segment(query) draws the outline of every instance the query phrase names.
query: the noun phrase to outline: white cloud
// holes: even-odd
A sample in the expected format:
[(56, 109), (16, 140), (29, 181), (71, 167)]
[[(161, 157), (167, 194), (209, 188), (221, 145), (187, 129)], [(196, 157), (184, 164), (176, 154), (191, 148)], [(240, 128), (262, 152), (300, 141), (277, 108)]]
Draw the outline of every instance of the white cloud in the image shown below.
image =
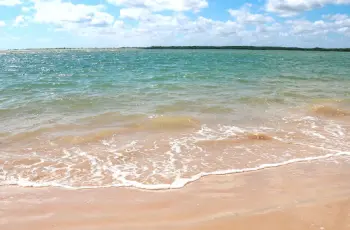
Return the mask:
[(6, 23), (4, 21), (0, 21), (0, 27), (2, 27), (6, 26)]
[[(324, 18), (331, 20), (335, 25), (336, 26), (342, 28), (349, 28), (350, 30), (350, 16), (342, 14), (336, 14), (334, 15), (326, 15)], [(341, 29), (344, 30), (345, 32), (345, 29)]]
[(337, 14), (333, 15), (324, 15), (323, 18), (324, 18), (336, 21), (343, 20), (345, 20), (349, 18), (349, 16), (345, 14)]
[(290, 27), (290, 33), (296, 35), (305, 37), (311, 35), (326, 35), (330, 33), (338, 33), (342, 35), (348, 35), (350, 30), (350, 17), (346, 15), (335, 14), (337, 15), (327, 15), (323, 16), (324, 20), (311, 21), (305, 20), (292, 20), (286, 21), (286, 25)]
[[(304, 20), (290, 20), (278, 23), (266, 15), (254, 14), (249, 11), (242, 11), (246, 14), (241, 14), (242, 8), (234, 12), (235, 20), (221, 21), (199, 16), (194, 19), (189, 17), (182, 13), (175, 12), (171, 15), (164, 15), (160, 13), (152, 12), (144, 8), (131, 8), (121, 11), (121, 19), (127, 18), (135, 20), (136, 24), (129, 25), (121, 22), (115, 24), (122, 25), (118, 29), (110, 28), (104, 28), (100, 30), (89, 31), (88, 37), (96, 36), (105, 41), (105, 44), (113, 44), (110, 46), (131, 46), (174, 45), (265, 45), (272, 46), (329, 47), (350, 46), (350, 40), (345, 36), (350, 36), (349, 16), (345, 15), (328, 15), (323, 17), (323, 20), (312, 21)], [(332, 33), (339, 33), (339, 39), (327, 36)]]
[(138, 34), (141, 33), (156, 34), (163, 33), (167, 34), (172, 33), (180, 33), (186, 26), (190, 26), (191, 22), (189, 18), (181, 14), (176, 14), (169, 16), (158, 14), (152, 14), (148, 12), (143, 12), (138, 15), (128, 14), (129, 18), (132, 17), (138, 17), (138, 25), (130, 31), (135, 32)]
[[(190, 17), (185, 11), (195, 11), (204, 7), (194, 7), (196, 2), (208, 2), (204, 1), (139, 0), (132, 1), (120, 0), (109, 0), (122, 7), (117, 21), (114, 16), (106, 12), (105, 6), (101, 5), (74, 4), (65, 0), (31, 0), (32, 2), (25, 11), (31, 16), (19, 15), (13, 25), (22, 25), (28, 21), (51, 25), (57, 30), (69, 32), (79, 36), (84, 36), (82, 42), (89, 41), (88, 46), (94, 46), (99, 43), (105, 46), (139, 46), (162, 45), (250, 45), (321, 46), (330, 42), (323, 40), (331, 33), (336, 33), (344, 37), (350, 35), (350, 20), (348, 15), (326, 15), (319, 21), (297, 20), (292, 20), (277, 22), (266, 13), (254, 12), (251, 4), (245, 4), (242, 8), (228, 10), (226, 14), (232, 16), (231, 20), (224, 21), (216, 20), (198, 15)], [(169, 10), (165, 15), (162, 10)], [(134, 20), (131, 24), (128, 19)]]
[(25, 23), (27, 18), (25, 16), (21, 15), (20, 15), (16, 17), (13, 24), (15, 26), (23, 26), (27, 25)]
[(302, 36), (313, 35), (325, 34), (329, 32), (332, 28), (331, 24), (322, 20), (317, 21), (313, 22), (306, 20), (294, 20), (285, 22), (291, 26), (291, 33)]
[(108, 0), (106, 1), (110, 3), (119, 6), (124, 6), (128, 8), (146, 8), (152, 11), (162, 11), (166, 10), (175, 11), (181, 12), (179, 11), (192, 11), (197, 12), (203, 8), (204, 8), (208, 7), (208, 3), (207, 0)]
[(254, 14), (250, 12), (250, 9), (251, 5), (249, 4), (247, 4), (241, 8), (237, 10), (230, 9), (228, 10), (229, 14), (233, 17), (235, 17), (236, 21), (243, 24), (255, 24), (253, 25), (269, 23), (274, 21), (275, 20), (271, 17), (263, 14)]
[(252, 25), (259, 26), (260, 33), (270, 33), (277, 29), (272, 29), (273, 18), (269, 16), (261, 14), (254, 14), (250, 12), (250, 5), (246, 4), (241, 8), (237, 10), (229, 10), (229, 12), (235, 19), (235, 21), (227, 20), (229, 21), (220, 21), (207, 18), (200, 16), (195, 19), (191, 19), (182, 13), (175, 12), (171, 15), (166, 15), (155, 13), (148, 9), (139, 7), (125, 8), (120, 10), (120, 18), (125, 19), (126, 18), (136, 20), (137, 22), (136, 26), (128, 31), (125, 31), (125, 35), (132, 37), (133, 36), (139, 36), (143, 38), (146, 36), (153, 36), (158, 38), (162, 36), (169, 36), (172, 34), (173, 38), (177, 36), (183, 37), (196, 37), (202, 40), (202, 37), (210, 37), (215, 40), (214, 36), (223, 38), (235, 36), (238, 37), (244, 36), (246, 29), (246, 25)]
[(350, 32), (350, 28), (348, 27), (341, 27), (343, 28), (339, 28), (338, 31), (338, 32), (342, 33), (346, 33)]
[(232, 35), (238, 34), (240, 31), (244, 30), (244, 26), (243, 26), (236, 22), (232, 21), (218, 21), (202, 17), (198, 17), (195, 21), (193, 21), (185, 26), (185, 28), (184, 28), (187, 33), (191, 33), (201, 35), (212, 35), (222, 37), (228, 37)]
[(128, 30), (124, 31), (126, 36), (139, 36), (143, 38), (146, 36), (152, 36), (156, 37), (173, 35), (174, 36), (187, 36), (193, 34), (206, 34), (219, 35), (232, 34), (243, 28), (243, 27), (236, 22), (230, 21), (224, 22), (210, 19), (200, 16), (196, 19), (192, 20), (182, 13), (175, 13), (172, 15), (165, 15), (154, 13), (144, 8), (127, 8), (120, 10), (120, 18), (124, 19), (125, 18), (136, 20), (137, 22), (136, 26)]
[(61, 27), (65, 29), (72, 29), (82, 27), (105, 27), (113, 25), (114, 20), (113, 16), (103, 11), (105, 6), (101, 5), (96, 5), (74, 4), (70, 2), (63, 2), (60, 0), (51, 0), (47, 1), (36, 1), (34, 5), (35, 12), (34, 17), (34, 21), (41, 23), (52, 24)]
[(127, 18), (135, 20), (140, 20), (145, 17), (149, 16), (151, 13), (150, 11), (144, 8), (125, 8), (120, 10), (120, 18)]
[(339, 5), (344, 4), (350, 4), (350, 0), (267, 0), (267, 2), (266, 7), (267, 11), (277, 13), (282, 16), (288, 17), (289, 16), (293, 16), (299, 14), (300, 12), (307, 11), (311, 10), (315, 8), (320, 8), (326, 6), (324, 5), (333, 4)]
[(33, 7), (27, 7), (25, 6), (20, 9), (24, 12), (28, 12), (34, 9)]
[(0, 6), (13, 6), (21, 4), (21, 1), (19, 0), (0, 0)]
[(273, 24), (266, 26), (268, 25), (257, 25), (256, 28), (256, 32), (261, 33), (259, 34), (268, 33), (274, 33), (279, 34), (279, 35), (284, 33), (284, 25), (283, 25), (279, 23), (273, 23)]
[(116, 20), (113, 25), (113, 28), (123, 28), (125, 24), (124, 25), (124, 21), (118, 20)]
[(238, 23), (233, 21), (220, 21), (198, 16), (195, 20), (183, 14), (178, 12), (171, 15), (164, 15), (157, 13), (153, 13), (145, 9), (141, 10), (134, 8), (130, 8), (121, 11), (121, 18), (135, 19), (137, 23), (133, 26), (127, 25), (121, 21), (116, 21), (113, 28), (103, 28), (99, 30), (94, 30), (84, 31), (84, 35), (89, 38), (96, 37), (100, 37), (101, 40), (110, 40), (105, 43), (109, 44), (114, 41), (115, 43), (111, 46), (139, 46), (162, 45), (209, 45), (214, 43), (218, 45), (225, 43), (219, 43), (225, 40), (232, 42), (236, 39), (240, 39), (241, 33), (244, 27)]
[[(116, 22), (114, 27), (102, 28), (98, 30), (94, 29), (84, 30), (83, 34), (87, 37), (101, 37), (98, 39), (105, 39), (116, 43), (111, 46), (138, 46), (161, 45), (285, 45), (280, 41), (285, 41), (285, 36), (291, 36), (290, 32), (292, 24), (287, 25), (276, 23), (272, 17), (262, 14), (255, 14), (250, 12), (250, 5), (246, 5), (236, 10), (230, 10), (229, 13), (233, 16), (235, 20), (221, 21), (199, 16), (193, 19), (180, 12), (174, 12), (170, 15), (166, 15), (154, 12), (147, 8), (143, 7), (136, 7), (124, 8), (120, 10), (120, 19), (130, 19), (135, 20), (136, 24), (128, 25), (121, 21)], [(249, 25), (255, 25), (254, 29)]]

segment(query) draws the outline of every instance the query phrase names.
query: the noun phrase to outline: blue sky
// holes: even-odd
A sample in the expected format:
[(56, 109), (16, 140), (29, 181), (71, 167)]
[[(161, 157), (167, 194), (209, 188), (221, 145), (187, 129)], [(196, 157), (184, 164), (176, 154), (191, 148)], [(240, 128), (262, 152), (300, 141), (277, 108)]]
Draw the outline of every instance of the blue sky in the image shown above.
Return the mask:
[(322, 47), (350, 47), (350, 0), (253, 0), (249, 1), (235, 0), (63, 0), (0, 0), (0, 49), (29, 48), (58, 47), (111, 47), (134, 46), (169, 45), (262, 45), (277, 46)]

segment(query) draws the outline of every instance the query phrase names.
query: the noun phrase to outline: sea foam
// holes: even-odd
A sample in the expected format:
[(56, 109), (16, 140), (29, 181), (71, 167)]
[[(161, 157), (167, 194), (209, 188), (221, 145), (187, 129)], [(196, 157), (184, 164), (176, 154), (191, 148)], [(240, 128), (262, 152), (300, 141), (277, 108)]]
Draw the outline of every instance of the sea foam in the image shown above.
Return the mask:
[(194, 182), (204, 177), (211, 176), (225, 175), (252, 172), (272, 168), (280, 167), (296, 163), (310, 162), (340, 157), (346, 157), (350, 156), (350, 152), (338, 152), (338, 153), (307, 157), (303, 158), (296, 158), (276, 163), (266, 163), (255, 167), (247, 168), (233, 169), (221, 170), (210, 172), (202, 172), (188, 178), (183, 178), (179, 177), (170, 184), (144, 184), (136, 181), (132, 181), (124, 180), (124, 182), (119, 184), (104, 185), (98, 186), (76, 186), (76, 187), (58, 183), (53, 181), (49, 182), (40, 183), (29, 181), (22, 179), (14, 179), (8, 178), (4, 181), (0, 182), (0, 186), (6, 186), (13, 185), (25, 187), (59, 187), (67, 189), (94, 189), (99, 188), (122, 187), (130, 187), (147, 190), (161, 190), (178, 189), (182, 188), (190, 183)]

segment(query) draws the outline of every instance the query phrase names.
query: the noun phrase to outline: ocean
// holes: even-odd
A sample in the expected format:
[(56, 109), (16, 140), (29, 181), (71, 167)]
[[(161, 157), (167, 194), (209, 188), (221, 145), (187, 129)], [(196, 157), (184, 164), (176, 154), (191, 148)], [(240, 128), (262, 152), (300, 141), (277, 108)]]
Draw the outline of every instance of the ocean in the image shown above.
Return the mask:
[(67, 189), (88, 189), (112, 187), (130, 187), (155, 190), (178, 189), (211, 175), (234, 174), (257, 171), (299, 163), (349, 161), (350, 151), (350, 53), (333, 52), (276, 51), (222, 50), (161, 50), (122, 49), (113, 51), (87, 50), (7, 52), (0, 54), (0, 186), (12, 185), (30, 187), (59, 187)]

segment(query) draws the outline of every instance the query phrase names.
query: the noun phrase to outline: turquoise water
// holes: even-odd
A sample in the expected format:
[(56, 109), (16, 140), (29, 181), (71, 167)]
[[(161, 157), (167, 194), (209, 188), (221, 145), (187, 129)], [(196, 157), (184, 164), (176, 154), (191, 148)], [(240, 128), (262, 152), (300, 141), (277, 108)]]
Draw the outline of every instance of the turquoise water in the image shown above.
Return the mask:
[(200, 112), (200, 106), (211, 105), (217, 106), (224, 105), (230, 107), (237, 104), (252, 103), (265, 99), (274, 103), (290, 104), (294, 105), (312, 98), (347, 98), (350, 93), (348, 89), (350, 80), (349, 72), (350, 60), (350, 53), (295, 52), (289, 51), (209, 51), (165, 50), (158, 51), (148, 50), (132, 50), (116, 52), (72, 52), (52, 53), (48, 52), (0, 55), (1, 110), (11, 115), (17, 110), (23, 114), (40, 113), (74, 113), (83, 111), (122, 110), (126, 112), (158, 113), (159, 107), (175, 104), (180, 101), (185, 101), (198, 107), (190, 109), (196, 112)]
[[(255, 167), (261, 163), (276, 163), (304, 156), (301, 152), (310, 151), (317, 155), (348, 151), (349, 143), (346, 135), (349, 127), (350, 101), (350, 53), (331, 52), (214, 50), (121, 50), (116, 52), (100, 51), (81, 51), (6, 53), (0, 55), (0, 145), (2, 149), (0, 180), (3, 184), (24, 182), (78, 187), (83, 185), (69, 179), (68, 172), (74, 166), (80, 167), (77, 162), (89, 162), (86, 168), (90, 176), (76, 172), (76, 181), (87, 177), (86, 186), (138, 185), (142, 184), (161, 185), (174, 183), (174, 178), (191, 177), (202, 172), (208, 173), (216, 171)], [(274, 139), (288, 141), (301, 140), (306, 149), (300, 149), (300, 145), (291, 147), (270, 144), (258, 147), (255, 142), (249, 147), (245, 141), (234, 147), (215, 143), (205, 148), (198, 145), (198, 141), (226, 140), (242, 134), (243, 139), (254, 133), (266, 133)], [(121, 160), (103, 158), (110, 154), (115, 157), (131, 152), (139, 156)], [(34, 167), (44, 156), (49, 165), (61, 165), (54, 170), (46, 167)], [(63, 170), (65, 176), (49, 177), (45, 173)], [(280, 150), (269, 157), (260, 157), (262, 147), (266, 152)], [(324, 149), (310, 150), (310, 146), (321, 141)], [(26, 167), (37, 172), (34, 180)], [(62, 156), (68, 156), (66, 162), (57, 163)], [(232, 167), (221, 163), (232, 159)], [(286, 135), (301, 130), (300, 136)], [(157, 165), (148, 162), (159, 161), (164, 162)], [(201, 162), (193, 161), (199, 157)]]

